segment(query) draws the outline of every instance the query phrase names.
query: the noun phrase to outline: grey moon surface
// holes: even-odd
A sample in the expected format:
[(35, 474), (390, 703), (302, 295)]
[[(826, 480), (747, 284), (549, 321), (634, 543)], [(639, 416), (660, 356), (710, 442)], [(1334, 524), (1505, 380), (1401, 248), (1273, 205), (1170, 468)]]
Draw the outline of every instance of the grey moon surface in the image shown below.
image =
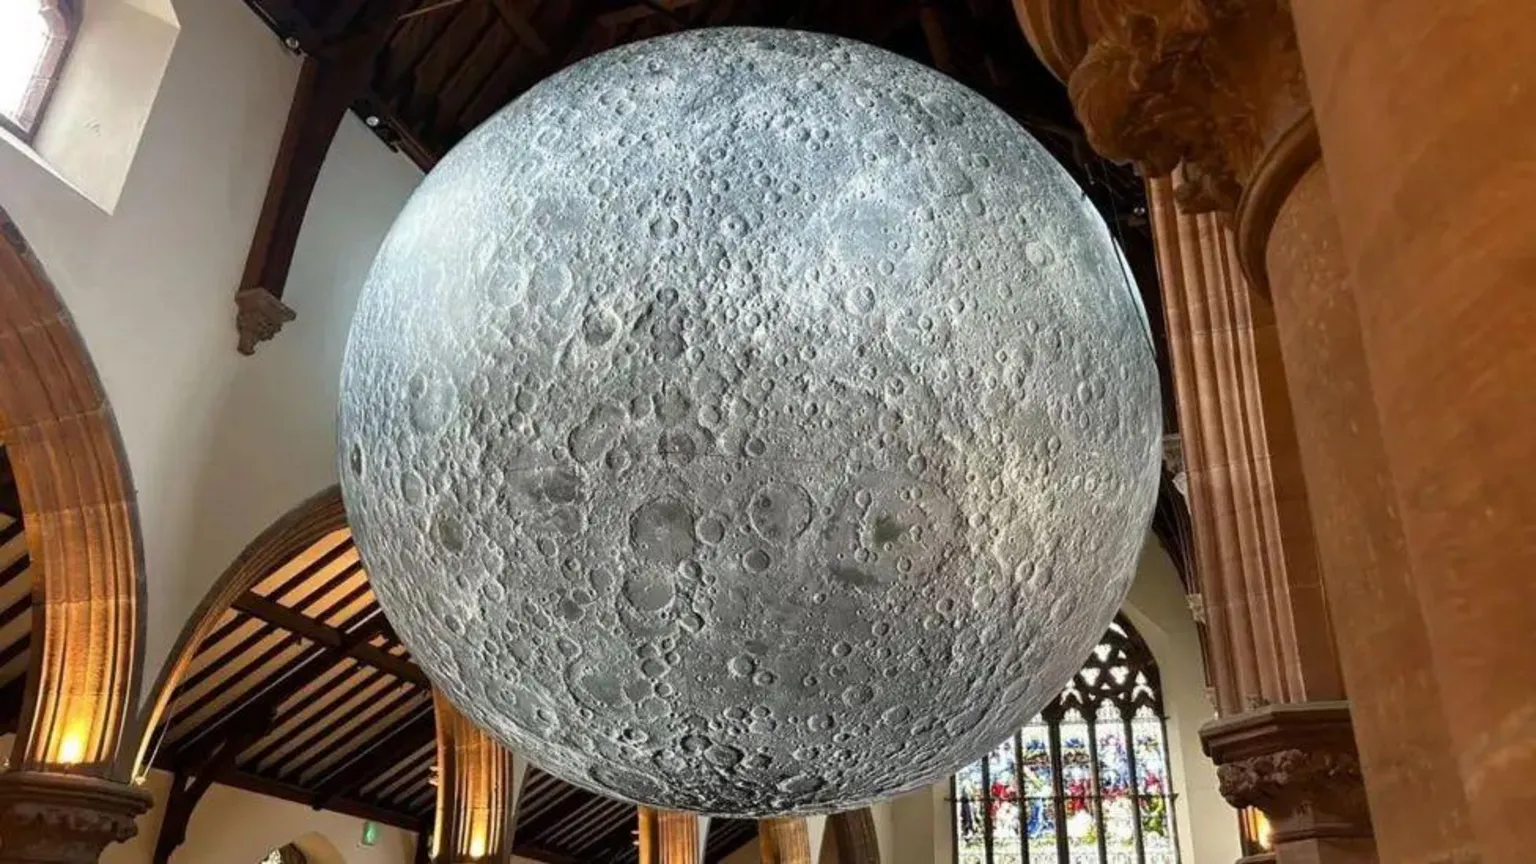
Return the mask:
[(1069, 176), (1027, 132), (983, 98), (926, 67), (856, 41), (799, 32), (724, 28), (689, 32), (608, 50), (547, 79), (471, 133), (423, 180), (381, 245), (349, 333), (340, 398), (340, 468), (349, 520), (381, 606), (423, 670), (475, 723), (543, 769), (588, 789), (653, 806), (731, 816), (813, 814), (850, 808), (937, 781), (984, 752), (1034, 715), (1080, 666), (1128, 592), (1158, 488), (1161, 421), (1157, 378), (1142, 308), (1104, 222)]

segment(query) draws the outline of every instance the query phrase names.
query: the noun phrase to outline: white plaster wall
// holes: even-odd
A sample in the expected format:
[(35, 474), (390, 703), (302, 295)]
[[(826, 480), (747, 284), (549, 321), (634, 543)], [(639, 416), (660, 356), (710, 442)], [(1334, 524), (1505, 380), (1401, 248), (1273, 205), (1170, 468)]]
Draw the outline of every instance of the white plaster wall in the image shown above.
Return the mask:
[[(413, 860), (416, 835), (382, 824), (375, 846), (362, 846), (363, 820), (229, 787), (215, 784), (204, 794), (189, 824), (185, 843), (171, 856), (172, 864), (256, 864), (271, 850), (295, 841), (303, 848), (317, 848), (336, 853), (345, 864), (407, 864)], [(138, 819), (138, 835), (127, 843), (110, 846), (101, 857), (102, 864), (151, 864), (172, 776), (165, 772), (153, 771), (146, 785), (155, 797), (155, 807)]]
[(345, 331), (363, 274), (380, 239), (420, 175), (403, 157), (389, 152), (354, 118), (345, 120), (321, 175), (284, 298), (299, 316), (251, 359), (235, 353), (234, 297), (288, 108), (299, 64), (240, 0), (175, 0), (182, 29), (115, 213), (109, 217), (22, 153), (0, 145), (0, 203), (17, 221), (56, 283), (90, 350), (116, 412), (137, 491), (144, 545), (148, 602), (144, 687), (152, 687), (181, 628), (219, 574), (255, 535), (299, 501), (333, 481), (335, 395)]

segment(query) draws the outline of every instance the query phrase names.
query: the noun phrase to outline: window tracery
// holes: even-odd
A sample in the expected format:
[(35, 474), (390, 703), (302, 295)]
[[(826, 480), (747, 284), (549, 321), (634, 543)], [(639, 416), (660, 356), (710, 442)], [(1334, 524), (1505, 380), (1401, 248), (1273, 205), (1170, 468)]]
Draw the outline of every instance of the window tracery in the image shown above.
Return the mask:
[(31, 138), (58, 77), (77, 26), (74, 0), (8, 0), (0, 4), (0, 125), (25, 139)]
[(956, 864), (1177, 864), (1178, 858), (1161, 691), (1155, 661), (1128, 621), (1118, 616), (1078, 673), (1041, 713), (981, 760), (965, 768), (951, 780)]

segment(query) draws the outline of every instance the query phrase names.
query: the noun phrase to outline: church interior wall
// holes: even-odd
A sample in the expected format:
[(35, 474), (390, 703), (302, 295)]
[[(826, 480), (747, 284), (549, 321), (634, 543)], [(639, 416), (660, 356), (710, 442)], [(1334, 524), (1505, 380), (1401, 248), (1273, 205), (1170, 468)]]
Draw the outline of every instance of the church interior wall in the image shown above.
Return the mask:
[(151, 688), (193, 607), (246, 542), (290, 506), (334, 481), (334, 419), (341, 353), (350, 312), (378, 242), (421, 174), (405, 157), (388, 151), (355, 117), (345, 118), (319, 179), (284, 296), (299, 317), (252, 358), (237, 354), (234, 298), (283, 128), (299, 64), (243, 3), (178, 2), (181, 30), (120, 199), (110, 216), (21, 150), (0, 144), (0, 182), (6, 206), (53, 278), (90, 351), (116, 413), (135, 486), (144, 541), (147, 615), (143, 688)]
[[(374, 845), (363, 845), (364, 820), (214, 783), (200, 802), (188, 826), (186, 840), (171, 859), (178, 864), (258, 864), (269, 851), (309, 837), (312, 845), (335, 853), (347, 864), (407, 864), (414, 859), (415, 834), (382, 824)], [(154, 808), (140, 817), (138, 835), (127, 843), (109, 846), (101, 858), (102, 864), (151, 864), (173, 775), (159, 770), (152, 772), (145, 785), (155, 797)], [(323, 839), (324, 844), (313, 843), (313, 838)]]

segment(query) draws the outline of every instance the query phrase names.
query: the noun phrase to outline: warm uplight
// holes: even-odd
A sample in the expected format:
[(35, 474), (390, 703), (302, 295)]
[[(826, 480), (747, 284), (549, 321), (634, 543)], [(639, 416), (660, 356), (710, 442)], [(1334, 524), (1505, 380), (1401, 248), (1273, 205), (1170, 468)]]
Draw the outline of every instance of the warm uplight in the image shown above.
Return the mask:
[(483, 833), (477, 832), (470, 837), (468, 852), (471, 858), (478, 859), (484, 857), (487, 851), (487, 846), (485, 837)]
[(57, 758), (59, 763), (65, 765), (77, 765), (85, 761), (86, 747), (85, 733), (78, 729), (73, 729), (66, 733), (60, 743)]
[(1274, 847), (1273, 829), (1266, 815), (1256, 807), (1247, 807), (1240, 810), (1240, 816), (1245, 854), (1249, 855), (1272, 852)]

